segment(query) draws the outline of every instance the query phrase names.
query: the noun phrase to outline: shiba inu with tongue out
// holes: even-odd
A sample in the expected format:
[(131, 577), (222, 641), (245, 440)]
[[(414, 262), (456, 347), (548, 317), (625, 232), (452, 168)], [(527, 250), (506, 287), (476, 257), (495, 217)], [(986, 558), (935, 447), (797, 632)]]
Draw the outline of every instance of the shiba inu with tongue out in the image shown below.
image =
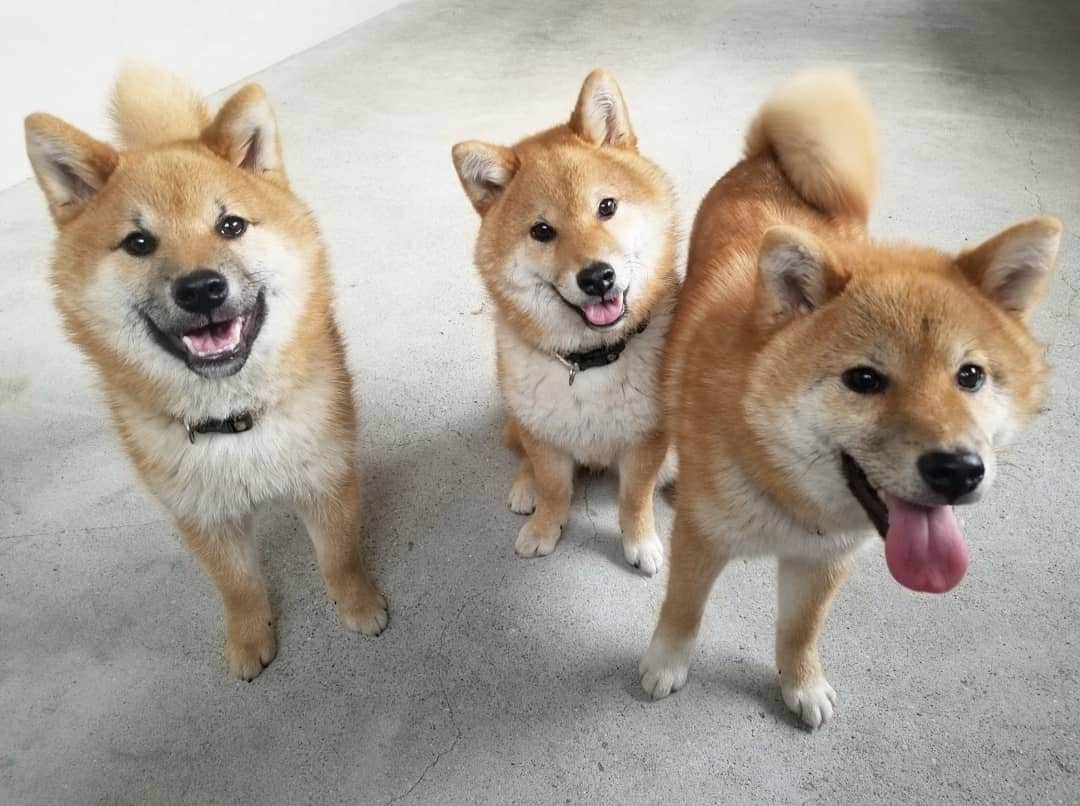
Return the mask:
[(959, 584), (968, 564), (967, 548), (953, 507), (975, 502), (994, 482), (997, 452), (1036, 412), (1045, 394), (1044, 352), (1027, 331), (1026, 316), (1047, 284), (1062, 230), (1055, 218), (1035, 218), (1010, 227), (977, 247), (954, 255), (925, 247), (874, 241), (865, 231), (877, 173), (875, 127), (870, 108), (848, 74), (822, 69), (801, 75), (775, 93), (751, 126), (745, 157), (714, 186), (699, 208), (691, 239), (687, 276), (669, 337), (663, 380), (667, 420), (679, 458), (679, 483), (667, 595), (650, 645), (640, 664), (642, 686), (652, 698), (663, 698), (684, 684), (707, 597), (719, 573), (733, 557), (778, 557), (778, 610), (775, 651), (784, 702), (807, 725), (815, 728), (832, 718), (837, 697), (823, 674), (816, 644), (831, 597), (848, 574), (854, 550), (880, 532), (888, 569), (899, 583), (917, 591), (944, 592)]
[(506, 440), (522, 458), (508, 498), (511, 511), (529, 515), (514, 544), (519, 556), (542, 556), (553, 552), (568, 516), (575, 465), (618, 469), (621, 535), (626, 560), (647, 574), (655, 573), (663, 563), (663, 547), (655, 531), (652, 503), (654, 487), (668, 451), (668, 440), (661, 426), (657, 373), (678, 287), (675, 206), (671, 184), (656, 166), (639, 154), (624, 99), (614, 79), (601, 69), (587, 76), (569, 122), (527, 138), (508, 148), (470, 140), (453, 147), (453, 160), (463, 188), (481, 218), (475, 261), (496, 309), (497, 374), (507, 410)]
[(52, 274), (55, 300), (71, 338), (95, 366), (123, 445), (144, 482), (172, 514), (182, 537), (220, 591), (226, 614), (226, 657), (232, 673), (252, 680), (277, 653), (272, 615), (251, 533), (254, 509), (277, 500), (297, 508), (313, 541), (327, 590), (347, 628), (377, 635), (387, 624), (386, 603), (367, 576), (359, 552), (360, 490), (352, 384), (332, 306), (331, 281), (319, 232), (310, 213), (288, 188), (274, 114), (261, 88), (252, 84), (235, 93), (213, 118), (193, 91), (171, 74), (136, 67), (119, 76), (112, 106), (122, 149), (97, 140), (52, 116), (36, 113), (26, 119), (27, 151), (58, 231)]

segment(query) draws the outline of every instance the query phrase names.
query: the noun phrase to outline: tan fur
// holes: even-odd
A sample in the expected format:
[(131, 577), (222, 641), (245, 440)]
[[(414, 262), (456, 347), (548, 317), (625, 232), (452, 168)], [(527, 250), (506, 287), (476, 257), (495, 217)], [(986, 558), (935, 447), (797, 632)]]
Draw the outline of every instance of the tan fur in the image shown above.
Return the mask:
[(115, 82), (109, 111), (118, 141), (128, 149), (155, 146), (170, 142), (197, 139), (212, 120), (202, 98), (180, 77), (155, 67), (146, 65), (129, 65), (122, 69)]
[(806, 201), (827, 213), (853, 216), (865, 222), (876, 189), (878, 169), (876, 127), (868, 104), (850, 75), (840, 69), (819, 69), (802, 74), (784, 86), (766, 103), (750, 126), (745, 151), (747, 160), (774, 153), (792, 185)]
[[(1056, 252), (1061, 224), (1048, 217), (1026, 222), (957, 257), (918, 245), (877, 243), (864, 232), (877, 168), (872, 116), (851, 79), (832, 70), (799, 76), (767, 102), (751, 128), (746, 157), (716, 184), (701, 204), (692, 235), (688, 271), (665, 357), (664, 399), (669, 430), (675, 435), (680, 475), (668, 594), (650, 647), (641, 664), (643, 686), (655, 697), (665, 696), (685, 681), (689, 657), (709, 588), (728, 558), (740, 556), (778, 555), (780, 598), (776, 650), (785, 702), (813, 728), (831, 718), (836, 697), (822, 673), (816, 643), (831, 596), (848, 573), (850, 553), (872, 534), (865, 514), (848, 490), (838, 461), (842, 450), (855, 458), (877, 488), (918, 503), (925, 494), (917, 485), (914, 459), (924, 451), (959, 445), (979, 450), (987, 464), (986, 486), (992, 481), (994, 452), (1035, 414), (1045, 395), (1046, 373), (1042, 350), (1025, 328), (1025, 316), (1044, 286)], [(839, 381), (845, 369), (868, 364), (881, 368), (891, 381), (884, 395), (857, 395)], [(977, 394), (961, 390), (955, 380), (958, 367), (968, 360), (984, 366), (989, 380)]]
[[(456, 144), (451, 152), (462, 186), (482, 220), (475, 252), (476, 265), (497, 310), (496, 333), (499, 383), (510, 414), (505, 433), (507, 444), (523, 457), (508, 497), (511, 510), (532, 515), (520, 531), (515, 549), (526, 557), (553, 552), (568, 514), (575, 463), (597, 468), (620, 467), (620, 520), (627, 559), (652, 574), (663, 557), (655, 531), (651, 500), (656, 478), (669, 444), (661, 425), (656, 383), (661, 347), (679, 284), (676, 268), (675, 205), (670, 184), (659, 169), (640, 155), (619, 84), (602, 69), (587, 76), (569, 122), (528, 137), (508, 148), (472, 140)], [(616, 259), (628, 281), (627, 315), (611, 332), (588, 330), (567, 297), (576, 293), (575, 277), (587, 264)], [(625, 353), (613, 366), (579, 372), (573, 387), (554, 353), (580, 352), (616, 342), (648, 320), (648, 329), (631, 339)], [(549, 244), (530, 239), (530, 228), (539, 220), (551, 224), (559, 234)], [(605, 197), (618, 199), (619, 209), (609, 221), (598, 218), (597, 203)]]
[[(347, 627), (374, 635), (386, 625), (385, 604), (363, 569), (357, 542), (360, 513), (356, 417), (344, 346), (334, 316), (331, 281), (319, 232), (311, 214), (287, 187), (273, 114), (260, 87), (241, 88), (211, 120), (196, 95), (176, 78), (159, 71), (122, 73), (113, 103), (118, 128), (129, 149), (120, 152), (47, 115), (31, 115), (26, 122), (28, 152), (59, 229), (52, 271), (55, 300), (70, 338), (95, 366), (122, 442), (142, 480), (173, 515), (185, 542), (218, 587), (227, 615), (226, 655), (233, 674), (250, 680), (276, 653), (268, 601), (250, 529), (254, 507), (279, 499), (297, 508), (307, 525), (329, 593)], [(144, 306), (152, 303), (166, 310), (173, 280), (203, 266), (230, 272), (230, 288), (261, 288), (269, 299), (265, 320), (243, 368), (228, 377), (201, 377), (153, 341)], [(255, 425), (247, 434), (201, 434), (190, 444), (184, 425), (246, 412), (254, 413)], [(149, 257), (129, 256), (118, 246), (135, 226), (158, 237), (158, 249)], [(251, 222), (242, 238), (227, 241), (215, 229), (224, 209)]]

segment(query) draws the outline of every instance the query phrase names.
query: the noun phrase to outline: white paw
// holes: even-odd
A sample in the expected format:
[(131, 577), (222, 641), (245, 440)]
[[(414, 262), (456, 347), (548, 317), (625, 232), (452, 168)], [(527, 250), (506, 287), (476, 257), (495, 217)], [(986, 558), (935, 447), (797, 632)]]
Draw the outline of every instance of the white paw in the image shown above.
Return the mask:
[(646, 694), (654, 700), (662, 699), (681, 688), (687, 681), (689, 666), (689, 657), (692, 644), (688, 643), (674, 647), (664, 641), (654, 637), (648, 649), (639, 664), (639, 673), (641, 677), (641, 684)]
[(347, 603), (343, 602), (338, 602), (338, 611), (343, 624), (350, 630), (368, 636), (376, 636), (382, 633), (388, 625), (387, 603), (385, 597), (376, 593), (373, 599), (366, 596)]
[(819, 681), (803, 687), (782, 687), (782, 695), (785, 703), (792, 712), (799, 716), (802, 722), (813, 730), (820, 727), (832, 719), (837, 701), (837, 694), (825, 679), (821, 677)]
[(532, 517), (522, 527), (515, 542), (515, 551), (519, 556), (527, 558), (532, 557), (546, 556), (553, 552), (561, 534), (561, 529), (556, 529), (553, 534), (544, 534), (535, 529)]
[(226, 657), (231, 673), (235, 676), (249, 682), (259, 675), (276, 655), (276, 641), (272, 625), (268, 622), (256, 621), (249, 628), (242, 627), (227, 636), (225, 651)]
[(516, 514), (529, 515), (535, 511), (535, 482), (530, 478), (525, 479), (514, 479), (508, 498), (508, 508)]
[(663, 545), (659, 537), (655, 533), (632, 542), (625, 536), (622, 541), (625, 559), (631, 565), (641, 570), (644, 574), (651, 576), (655, 574), (662, 568), (664, 560), (664, 552)]

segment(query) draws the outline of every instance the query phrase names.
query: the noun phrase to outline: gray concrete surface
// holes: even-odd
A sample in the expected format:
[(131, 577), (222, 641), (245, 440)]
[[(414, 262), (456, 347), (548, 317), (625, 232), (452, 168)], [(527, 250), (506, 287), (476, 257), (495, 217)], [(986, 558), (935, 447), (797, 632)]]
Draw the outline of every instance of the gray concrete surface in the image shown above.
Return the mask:
[[(1079, 801), (1080, 797), (1078, 459), (1077, 297), (1080, 286), (1080, 5), (1067, 2), (823, 2), (789, 13), (784, 2), (423, 2), (408, 4), (260, 74), (280, 112), (290, 174), (323, 223), (340, 288), (339, 302), (363, 404), (368, 502), (364, 543), (392, 608), (391, 629), (374, 641), (345, 633), (324, 595), (309, 546), (293, 516), (273, 511), (261, 519), (263, 557), (279, 619), (280, 656), (252, 685), (230, 680), (222, 657), (223, 628), (217, 596), (119, 452), (91, 374), (61, 335), (45, 279), (51, 231), (37, 188), (25, 182), (0, 197), (0, 803), (485, 803)], [(878, 107), (885, 149), (884, 181), (874, 231), (954, 248), (1042, 210), (1059, 214), (1068, 228), (1056, 278), (1035, 322), (1056, 367), (1050, 408), (1013, 451), (990, 499), (966, 515), (973, 562), (962, 587), (939, 599), (909, 594), (891, 581), (877, 546), (861, 555), (859, 571), (840, 595), (824, 639), (825, 664), (842, 700), (837, 720), (818, 735), (799, 730), (782, 705), (771, 665), (773, 583), (770, 563), (741, 564), (727, 572), (714, 596), (688, 688), (661, 704), (642, 701), (635, 669), (661, 599), (665, 579), (645, 580), (621, 564), (611, 481), (598, 477), (580, 485), (563, 543), (548, 560), (517, 561), (511, 547), (520, 520), (503, 508), (513, 460), (499, 444), (491, 328), (469, 259), (476, 223), (450, 167), (449, 146), (466, 136), (505, 141), (567, 115), (581, 80), (593, 65), (607, 65), (622, 83), (644, 150), (672, 173), (689, 215), (706, 188), (736, 160), (745, 123), (770, 87), (804, 63), (847, 62), (862, 76)]]

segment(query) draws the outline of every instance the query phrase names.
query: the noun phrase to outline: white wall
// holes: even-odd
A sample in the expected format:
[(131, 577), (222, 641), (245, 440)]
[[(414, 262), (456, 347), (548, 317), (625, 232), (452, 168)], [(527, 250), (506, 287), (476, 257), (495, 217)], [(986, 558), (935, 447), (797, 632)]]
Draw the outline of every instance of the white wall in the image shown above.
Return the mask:
[(205, 94), (216, 91), (293, 54), (310, 47), (398, 4), (395, 0), (272, 0), (244, 3), (214, 0), (0, 0), (0, 189), (31, 176), (23, 141), (23, 117), (34, 110), (52, 113), (102, 139), (109, 135), (104, 109), (111, 81), (119, 64), (128, 60), (148, 61), (183, 75)]

